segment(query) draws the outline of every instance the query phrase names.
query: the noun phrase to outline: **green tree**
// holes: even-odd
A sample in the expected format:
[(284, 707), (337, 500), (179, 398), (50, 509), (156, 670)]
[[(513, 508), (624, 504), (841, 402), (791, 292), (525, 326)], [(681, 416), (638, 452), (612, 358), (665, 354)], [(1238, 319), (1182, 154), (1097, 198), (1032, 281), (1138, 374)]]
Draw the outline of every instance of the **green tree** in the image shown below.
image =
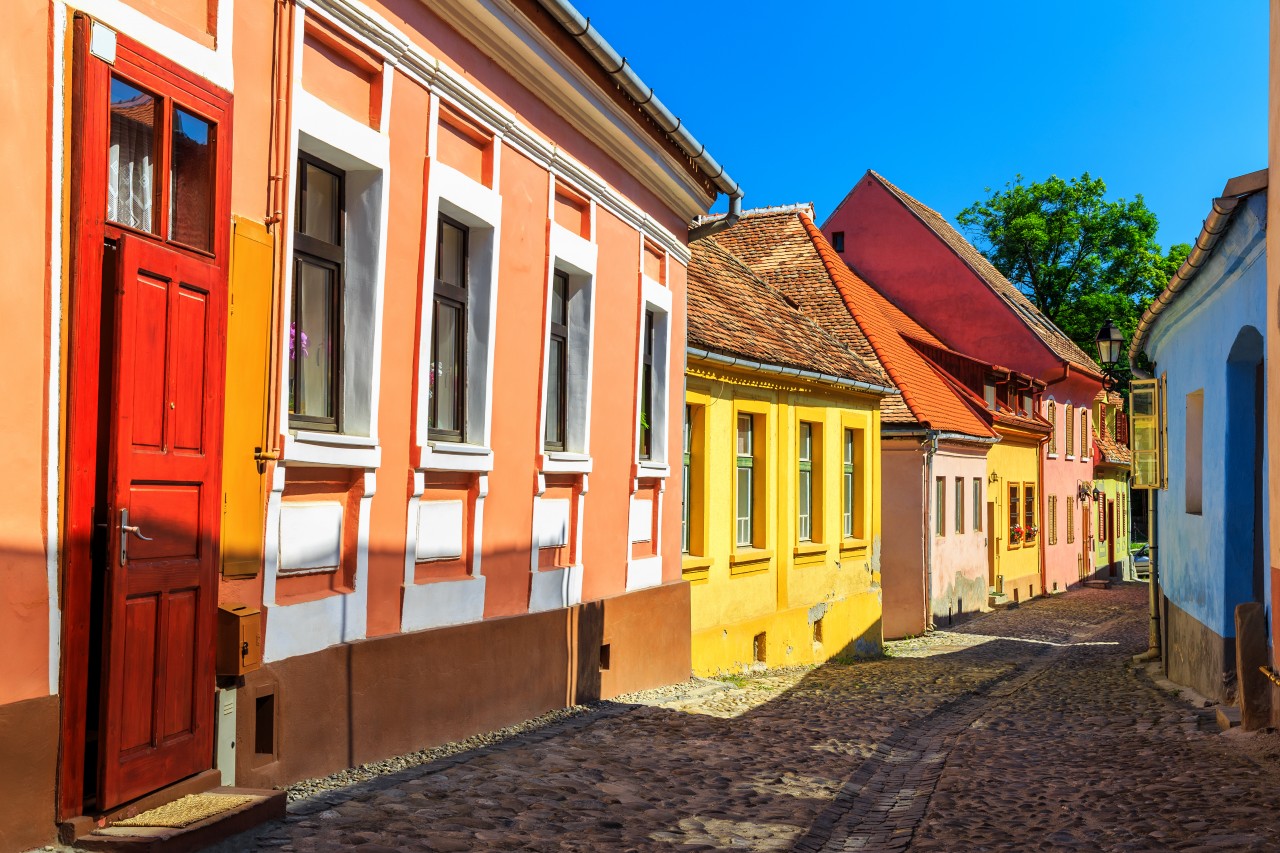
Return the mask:
[(1086, 173), (1066, 181), (1054, 175), (1042, 182), (1024, 183), (1022, 175), (999, 190), (986, 189), (987, 197), (962, 210), (957, 220), (987, 258), (1041, 310), (1086, 352), (1097, 359), (1096, 333), (1109, 318), (1115, 321), (1129, 341), (1146, 306), (1163, 289), (1191, 250), (1188, 244), (1175, 244), (1165, 253), (1155, 240), (1159, 222), (1139, 193), (1132, 201), (1107, 199), (1105, 182)]

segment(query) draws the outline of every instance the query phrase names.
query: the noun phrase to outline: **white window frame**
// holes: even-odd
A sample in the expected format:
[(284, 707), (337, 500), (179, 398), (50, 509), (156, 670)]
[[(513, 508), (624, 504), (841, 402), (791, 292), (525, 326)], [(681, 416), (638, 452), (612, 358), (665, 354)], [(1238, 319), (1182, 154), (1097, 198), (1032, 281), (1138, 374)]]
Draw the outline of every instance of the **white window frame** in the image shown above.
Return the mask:
[[(389, 209), (390, 159), (389, 136), (356, 121), (302, 88), (300, 66), (293, 82), (294, 114), (290, 155), (293, 171), (287, 199), (287, 222), (295, 218), (298, 152), (310, 153), (345, 172), (343, 329), (342, 433), (291, 429), (288, 425), (288, 336), (280, 336), (280, 428), (285, 434), (284, 460), (289, 462), (371, 468), (379, 467), (381, 459), (377, 422), (381, 374), (381, 348), (386, 259), (386, 227)], [(294, 264), (287, 265), (282, 288), (284, 317), (292, 314)], [(383, 65), (383, 127), (387, 127), (391, 101), (392, 66)], [(292, 259), (294, 251), (292, 228), (286, 228), (284, 252)], [(300, 20), (294, 34), (299, 53), (305, 28)]]
[[(671, 321), (672, 299), (671, 291), (661, 283), (641, 274), (641, 295), (638, 328), (640, 332), (637, 349), (635, 392), (635, 440), (633, 450), (638, 478), (666, 478), (670, 474), (668, 438), (671, 355)], [(646, 310), (654, 312), (653, 396), (650, 429), (651, 446), (649, 459), (640, 459), (639, 444), (643, 366), (643, 331)], [(641, 241), (640, 260), (643, 264), (643, 241)]]
[[(468, 317), (463, 441), (455, 442), (429, 439), (429, 383), (420, 380), (416, 405), (416, 431), (421, 470), (444, 470), (488, 473), (494, 468), (491, 444), (494, 356), (498, 299), (502, 200), (499, 192), (436, 160), (440, 101), (434, 94), (430, 102), (428, 153), (431, 161), (428, 178), (423, 260), (420, 346), (418, 354), (418, 376), (424, 380), (431, 372), (431, 336), (434, 305), (426, 289), (433, 286), (439, 216), (443, 214), (468, 228)], [(501, 139), (493, 136), (493, 185), (499, 187)], [(466, 111), (450, 103), (448, 107), (470, 117)]]
[[(551, 221), (549, 263), (546, 281), (546, 296), (548, 305), (556, 272), (567, 275), (569, 282), (568, 310), (567, 385), (565, 392), (565, 415), (566, 445), (563, 451), (545, 450), (547, 395), (549, 388), (550, 315), (548, 310), (544, 319), (543, 340), (542, 407), (539, 422), (539, 447), (542, 453), (541, 472), (546, 473), (591, 473), (590, 435), (595, 335), (595, 287), (598, 249), (596, 244)], [(554, 205), (555, 179), (551, 183), (551, 198)]]

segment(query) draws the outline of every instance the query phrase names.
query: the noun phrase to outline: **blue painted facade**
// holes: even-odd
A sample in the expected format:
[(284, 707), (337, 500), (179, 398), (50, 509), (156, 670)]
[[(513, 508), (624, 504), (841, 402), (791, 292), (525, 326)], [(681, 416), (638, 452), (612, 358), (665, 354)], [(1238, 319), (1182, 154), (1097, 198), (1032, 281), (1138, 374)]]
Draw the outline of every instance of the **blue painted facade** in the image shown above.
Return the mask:
[[(1270, 572), (1265, 569), (1268, 552), (1264, 363), (1266, 326), (1265, 191), (1246, 198), (1231, 216), (1227, 231), (1199, 272), (1155, 322), (1143, 347), (1166, 382), (1168, 489), (1157, 494), (1160, 587), (1167, 600), (1222, 639), (1234, 637), (1234, 607), (1242, 601), (1270, 601)], [(1195, 454), (1188, 449), (1188, 409), (1194, 410), (1196, 393), (1203, 393), (1200, 512), (1188, 500), (1189, 487), (1194, 495)]]

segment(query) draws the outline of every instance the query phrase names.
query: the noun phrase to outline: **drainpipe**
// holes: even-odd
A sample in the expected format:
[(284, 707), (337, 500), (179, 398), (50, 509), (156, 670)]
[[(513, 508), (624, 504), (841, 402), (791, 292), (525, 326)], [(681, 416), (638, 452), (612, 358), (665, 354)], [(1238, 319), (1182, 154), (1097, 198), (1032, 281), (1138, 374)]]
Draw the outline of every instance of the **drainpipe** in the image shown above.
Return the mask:
[(934, 485), (934, 460), (938, 446), (938, 432), (931, 429), (926, 432), (926, 443), (927, 443), (924, 488), (924, 500), (925, 512), (921, 514), (925, 521), (924, 542), (925, 546), (924, 601), (924, 627), (927, 632), (932, 626), (932, 583), (933, 567), (932, 563), (934, 526), (929, 524), (930, 515), (929, 510), (937, 504), (931, 498), (931, 490)]
[(646, 84), (590, 23), (589, 19), (580, 14), (568, 0), (537, 0), (542, 7), (569, 35), (573, 37), (641, 110), (688, 156), (718, 189), (729, 197), (728, 215), (694, 226), (689, 233), (689, 242), (708, 236), (733, 225), (741, 215), (743, 189), (707, 151), (705, 146), (697, 140), (656, 96), (653, 89)]

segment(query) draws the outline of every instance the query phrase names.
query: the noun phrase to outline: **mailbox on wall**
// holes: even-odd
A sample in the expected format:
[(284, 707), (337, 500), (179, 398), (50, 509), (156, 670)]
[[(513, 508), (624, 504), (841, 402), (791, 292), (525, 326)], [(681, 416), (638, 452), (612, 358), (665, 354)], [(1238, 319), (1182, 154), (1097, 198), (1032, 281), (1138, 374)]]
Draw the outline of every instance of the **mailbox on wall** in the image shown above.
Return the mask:
[(262, 661), (262, 639), (260, 610), (242, 604), (226, 603), (219, 606), (217, 632), (216, 668), (219, 676), (239, 676), (258, 669)]

